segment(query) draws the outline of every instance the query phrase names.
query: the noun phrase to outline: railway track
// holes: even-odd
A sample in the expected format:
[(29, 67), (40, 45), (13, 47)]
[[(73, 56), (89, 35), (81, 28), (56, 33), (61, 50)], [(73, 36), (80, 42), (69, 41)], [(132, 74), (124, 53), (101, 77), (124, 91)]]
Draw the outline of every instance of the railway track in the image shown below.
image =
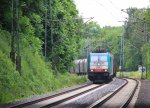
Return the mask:
[(122, 86), (121, 87), (117, 89), (113, 92), (109, 94), (108, 94), (99, 100), (94, 103), (90, 106), (87, 108), (127, 108), (129, 104), (132, 99), (132, 97), (133, 97), (136, 90), (138, 86), (138, 81), (133, 79), (124, 79), (128, 82)]
[(9, 107), (12, 108), (42, 108), (40, 107), (45, 108), (54, 106), (63, 102), (71, 99), (75, 97), (88, 92), (95, 89), (100, 87), (101, 85), (102, 87), (102, 84), (98, 85), (94, 84), (89, 83), (91, 84), (87, 84), (83, 86), (73, 89), (60, 93), (50, 96), (36, 100), (29, 102), (13, 106)]

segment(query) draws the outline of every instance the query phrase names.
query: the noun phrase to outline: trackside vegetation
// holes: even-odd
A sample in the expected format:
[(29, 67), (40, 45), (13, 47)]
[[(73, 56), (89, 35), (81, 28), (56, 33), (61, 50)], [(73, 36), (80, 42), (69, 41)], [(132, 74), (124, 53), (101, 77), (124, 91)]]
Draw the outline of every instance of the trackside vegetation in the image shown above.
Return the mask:
[[(134, 78), (140, 79), (141, 77), (141, 72), (136, 71), (132, 71), (130, 72), (117, 72), (117, 77), (121, 77)], [(145, 74), (144, 75), (145, 77)]]
[(44, 59), (41, 54), (33, 53), (29, 48), (27, 49), (25, 48), (22, 52), (22, 69), (21, 76), (17, 70), (16, 72), (15, 66), (11, 61), (9, 57), (10, 47), (10, 43), (9, 45), (8, 40), (10, 40), (10, 36), (9, 32), (2, 30), (0, 30), (0, 102), (2, 103), (6, 102), (15, 101), (25, 98), (30, 97), (35, 95), (39, 95), (45, 93), (50, 93), (54, 91), (59, 90), (62, 88), (63, 88), (71, 86), (82, 83), (86, 81), (86, 78), (77, 76), (76, 75), (72, 75), (68, 73), (61, 74), (57, 73), (59, 74), (57, 76), (53, 74), (56, 71), (52, 71), (50, 63), (46, 63)]
[[(132, 78), (143, 79), (150, 79), (148, 76), (150, 75), (149, 71), (146, 76), (146, 72), (144, 72), (142, 76), (142, 72), (136, 71), (130, 71), (128, 72), (117, 72), (117, 77), (123, 77)], [(146, 77), (147, 75), (147, 78)]]
[(60, 74), (56, 76), (53, 74), (50, 63), (45, 63), (44, 58), (39, 54), (33, 53), (30, 49), (26, 49), (26, 47), (22, 53), (22, 73), (20, 76), (19, 72), (16, 71), (15, 66), (11, 61), (9, 57), (10, 47), (8, 41), (9, 39), (10, 41), (10, 36), (9, 32), (2, 30), (0, 30), (0, 102), (2, 103), (6, 102), (17, 101), (17, 100), (29, 97), (36, 95), (39, 95), (45, 93), (50, 93), (54, 91), (59, 90), (66, 87), (73, 86), (73, 85), (82, 83), (86, 81), (86, 78), (81, 77), (74, 75), (72, 75), (68, 73)]
[[(52, 54), (51, 52), (50, 25), (47, 27), (48, 31), (47, 42), (47, 57), (44, 57), (44, 37), (45, 11), (49, 12), (51, 10), (48, 8), (46, 8), (45, 3), (46, 0), (37, 1), (33, 0), (28, 1), (20, 0), (19, 5), (19, 35), (20, 39), (19, 42), (20, 46), (21, 64), (21, 72), (16, 71), (16, 63), (13, 63), (10, 58), (11, 45), (12, 27), (11, 29), (12, 21), (12, 12), (11, 7), (13, 2), (9, 0), (1, 0), (0, 3), (0, 63), (0, 103), (4, 103), (21, 100), (25, 98), (31, 97), (36, 95), (40, 95), (46, 93), (51, 93), (66, 87), (68, 87), (86, 82), (87, 81), (86, 77), (74, 75), (67, 72), (69, 66), (71, 66), (74, 59), (77, 58), (80, 46), (79, 36), (76, 31), (72, 32), (68, 28), (78, 27), (78, 22), (71, 20), (78, 17), (78, 13), (72, 0), (62, 0), (64, 1), (58, 0), (56, 1), (52, 0), (53, 12), (53, 19), (60, 20), (67, 19), (68, 21), (60, 23), (61, 21), (57, 23), (53, 24), (53, 28), (54, 44), (53, 49), (54, 47), (54, 51)], [(15, 53), (15, 57), (17, 50), (16, 37), (15, 35), (14, 43)], [(51, 5), (48, 2), (47, 5)], [(52, 61), (51, 58), (55, 58)]]

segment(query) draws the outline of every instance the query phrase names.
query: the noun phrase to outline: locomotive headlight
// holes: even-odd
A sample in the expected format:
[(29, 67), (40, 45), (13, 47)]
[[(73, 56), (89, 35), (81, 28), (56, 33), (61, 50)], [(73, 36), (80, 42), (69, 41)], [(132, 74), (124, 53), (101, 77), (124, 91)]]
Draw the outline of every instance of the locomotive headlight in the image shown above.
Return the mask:
[(105, 72), (107, 72), (107, 69), (105, 69)]
[(94, 70), (91, 70), (92, 73)]

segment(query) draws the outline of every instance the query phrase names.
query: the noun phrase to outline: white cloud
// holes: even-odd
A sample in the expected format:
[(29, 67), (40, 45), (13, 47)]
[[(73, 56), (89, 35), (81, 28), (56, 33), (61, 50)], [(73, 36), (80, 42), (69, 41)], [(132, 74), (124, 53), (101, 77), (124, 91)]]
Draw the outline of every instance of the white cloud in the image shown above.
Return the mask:
[(86, 18), (90, 17), (94, 17), (93, 21), (95, 21), (102, 26), (110, 25), (113, 26), (119, 26), (123, 24), (123, 23), (117, 21), (121, 21), (125, 20), (125, 17), (127, 17), (127, 14), (123, 12), (121, 12), (121, 9), (126, 9), (130, 7), (144, 8), (148, 7), (149, 3), (149, 0), (74, 0), (75, 3), (79, 12), (79, 14)]

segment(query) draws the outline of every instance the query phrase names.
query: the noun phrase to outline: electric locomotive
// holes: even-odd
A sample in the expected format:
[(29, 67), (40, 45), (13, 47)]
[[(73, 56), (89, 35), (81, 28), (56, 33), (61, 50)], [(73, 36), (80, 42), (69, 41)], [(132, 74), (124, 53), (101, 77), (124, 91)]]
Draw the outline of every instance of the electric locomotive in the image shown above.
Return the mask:
[(88, 57), (88, 79), (93, 82), (95, 83), (98, 82), (108, 81), (112, 79), (115, 75), (114, 62), (114, 58), (112, 54), (107, 52), (108, 53), (90, 53)]

